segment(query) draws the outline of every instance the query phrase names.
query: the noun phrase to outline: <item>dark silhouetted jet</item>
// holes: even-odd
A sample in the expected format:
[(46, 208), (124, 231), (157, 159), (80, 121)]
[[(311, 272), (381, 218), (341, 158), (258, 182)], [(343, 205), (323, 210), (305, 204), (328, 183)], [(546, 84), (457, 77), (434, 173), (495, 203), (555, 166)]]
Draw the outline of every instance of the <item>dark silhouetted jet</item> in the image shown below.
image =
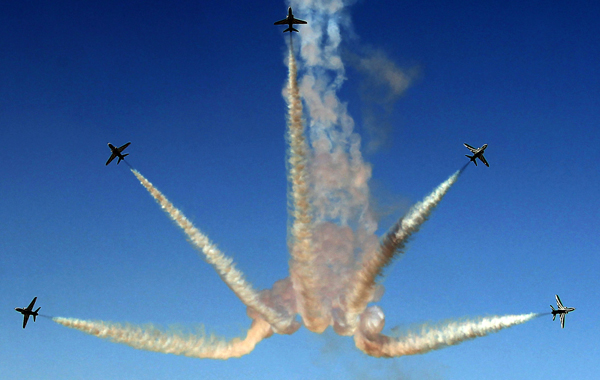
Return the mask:
[(563, 305), (558, 295), (555, 295), (557, 303), (557, 309), (555, 309), (551, 304), (550, 306), (552, 309), (553, 321), (554, 321), (557, 314), (560, 316), (561, 328), (564, 328), (565, 316), (570, 312), (575, 310), (575, 308), (567, 307), (563, 306)]
[(38, 311), (42, 308), (38, 307), (34, 312), (33, 309), (34, 305), (38, 297), (34, 297), (34, 298), (29, 305), (25, 308), (16, 308), (14, 309), (24, 315), (23, 326), (23, 328), (25, 328), (27, 323), (30, 316), (33, 316), (34, 323), (36, 320), (36, 316), (38, 315)]
[(299, 31), (293, 27), (293, 24), (307, 24), (307, 22), (306, 21), (294, 18), (291, 7), (289, 7), (288, 10), (288, 14), (286, 18), (286, 19), (281, 20), (274, 23), (274, 25), (283, 25), (287, 24), (288, 28), (283, 31), (284, 33), (289, 31), (290, 33), (294, 32), (292, 31), (299, 32)]
[(108, 143), (108, 147), (110, 148), (112, 153), (106, 164), (107, 166), (115, 157), (119, 157), (117, 164), (119, 164), (123, 158), (129, 154), (121, 154), (121, 152), (127, 148), (131, 143), (129, 142), (122, 146), (118, 148), (117, 148), (110, 143)]
[(487, 147), (488, 145), (489, 144), (484, 144), (483, 146), (479, 148), (475, 148), (465, 143), (464, 142), (464, 146), (468, 148), (473, 154), (472, 156), (466, 155), (464, 156), (468, 157), (477, 167), (477, 163), (476, 159), (478, 158), (488, 167), (490, 166), (489, 165), (485, 158), (484, 159), (483, 153)]

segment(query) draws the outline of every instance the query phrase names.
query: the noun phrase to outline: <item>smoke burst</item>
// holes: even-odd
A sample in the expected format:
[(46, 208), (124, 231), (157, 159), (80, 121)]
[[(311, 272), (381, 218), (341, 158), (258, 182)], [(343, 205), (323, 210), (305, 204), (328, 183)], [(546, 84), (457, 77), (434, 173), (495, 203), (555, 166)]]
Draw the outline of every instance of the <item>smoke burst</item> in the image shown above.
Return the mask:
[[(341, 41), (340, 25), (349, 25), (342, 0), (292, 0), (292, 5), (308, 23), (299, 34), (301, 41), (301, 62), (296, 61), (291, 40), (288, 60), (289, 76), (284, 93), (288, 106), (287, 121), (289, 201), (290, 224), (288, 234), (288, 247), (290, 254), (289, 277), (276, 282), (271, 289), (255, 290), (240, 270), (157, 189), (134, 168), (132, 172), (165, 212), (183, 231), (192, 245), (215, 270), (223, 281), (247, 307), (247, 313), (253, 321), (246, 337), (228, 341), (204, 334), (194, 335), (159, 330), (153, 326), (140, 326), (63, 318), (53, 318), (59, 324), (139, 349), (202, 358), (225, 359), (245, 355), (252, 351), (257, 343), (275, 333), (292, 335), (301, 325), (297, 318), (311, 331), (320, 333), (330, 326), (340, 335), (353, 336), (357, 347), (368, 355), (379, 357), (393, 357), (423, 353), (479, 337), (533, 319), (537, 314), (485, 317), (474, 320), (450, 321), (434, 326), (425, 326), (400, 338), (394, 338), (381, 334), (385, 323), (383, 311), (377, 306), (367, 307), (370, 302), (376, 302), (384, 293), (378, 281), (385, 267), (406, 248), (406, 242), (417, 232), (458, 178), (467, 165), (454, 174), (413, 207), (381, 239), (375, 234), (377, 223), (369, 205), (370, 195), (368, 183), (371, 176), (371, 166), (363, 160), (360, 137), (354, 132), (354, 122), (347, 111), (347, 105), (338, 99), (337, 93), (345, 79), (345, 71), (339, 50)], [(308, 112), (303, 115), (303, 104)], [(299, 81), (298, 70), (303, 73)]]

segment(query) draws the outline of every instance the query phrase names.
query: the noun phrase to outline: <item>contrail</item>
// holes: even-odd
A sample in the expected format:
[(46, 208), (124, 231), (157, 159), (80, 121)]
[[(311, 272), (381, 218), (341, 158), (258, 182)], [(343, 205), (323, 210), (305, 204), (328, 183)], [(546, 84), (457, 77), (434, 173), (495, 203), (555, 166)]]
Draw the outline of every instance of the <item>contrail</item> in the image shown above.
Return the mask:
[(518, 315), (492, 316), (478, 318), (473, 320), (449, 321), (434, 326), (428, 325), (422, 325), (420, 332), (410, 332), (400, 338), (394, 338), (380, 334), (384, 324), (384, 315), (378, 307), (371, 307), (362, 315), (360, 327), (354, 336), (356, 346), (365, 353), (371, 356), (388, 358), (409, 355), (422, 354), (493, 333), (509, 327), (524, 323), (540, 316), (540, 314), (534, 313)]
[(427, 220), (432, 212), (458, 178), (462, 170), (458, 170), (450, 177), (420, 202), (415, 205), (383, 236), (379, 249), (368, 252), (364, 257), (360, 269), (356, 274), (354, 283), (348, 294), (348, 309), (349, 323), (356, 323), (358, 315), (363, 312), (371, 299), (377, 277), (381, 275), (383, 270), (397, 254), (403, 253), (409, 238), (420, 229), (421, 225)]
[(151, 325), (147, 326), (124, 325), (115, 323), (100, 321), (89, 321), (69, 318), (55, 317), (53, 321), (67, 327), (73, 328), (98, 337), (109, 339), (114, 342), (125, 344), (137, 349), (186, 356), (196, 358), (226, 359), (234, 357), (239, 357), (250, 353), (259, 342), (273, 334), (270, 324), (261, 319), (254, 319), (245, 339), (235, 338), (228, 341), (213, 336), (199, 335), (180, 335), (174, 332), (165, 332)]
[(298, 329), (297, 322), (290, 316), (277, 311), (267, 306), (260, 300), (258, 292), (245, 279), (243, 273), (236, 268), (232, 259), (227, 257), (201, 232), (187, 219), (179, 209), (175, 208), (171, 202), (143, 176), (137, 170), (132, 169), (133, 173), (164, 210), (179, 227), (183, 230), (194, 247), (202, 252), (207, 262), (213, 266), (221, 278), (245, 305), (255, 310), (268, 322), (273, 326), (276, 332), (281, 333), (290, 333)]
[(292, 37), (290, 34), (290, 43), (288, 63), (289, 67), (289, 73), (287, 89), (288, 117), (288, 139), (289, 143), (288, 158), (288, 175), (291, 188), (290, 196), (292, 223), (290, 230), (291, 237), (289, 243), (290, 253), (292, 258), (290, 262), (290, 275), (296, 294), (298, 310), (306, 327), (311, 331), (321, 333), (328, 327), (329, 321), (323, 316), (322, 305), (317, 288), (317, 280), (314, 276), (315, 257), (312, 246), (312, 225), (311, 206), (309, 196), (308, 168), (307, 166), (309, 149), (304, 132), (304, 125), (302, 117), (302, 107), (297, 80), (297, 67), (292, 44)]

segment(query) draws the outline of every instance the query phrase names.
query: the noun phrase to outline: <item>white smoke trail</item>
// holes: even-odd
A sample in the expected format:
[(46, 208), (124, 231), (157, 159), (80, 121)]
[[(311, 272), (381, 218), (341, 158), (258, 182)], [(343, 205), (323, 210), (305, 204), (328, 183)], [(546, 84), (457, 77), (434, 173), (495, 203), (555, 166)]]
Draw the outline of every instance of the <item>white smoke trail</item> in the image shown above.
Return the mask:
[(474, 320), (450, 321), (433, 326), (429, 325), (423, 325), (420, 332), (410, 332), (400, 338), (394, 338), (379, 334), (385, 325), (385, 318), (380, 308), (376, 307), (369, 307), (362, 316), (360, 326), (354, 336), (356, 346), (368, 355), (376, 357), (397, 357), (407, 355), (423, 354), (430, 351), (461, 343), (465, 341), (480, 337), (532, 320), (541, 315), (534, 313), (519, 315), (491, 316), (478, 318)]
[(125, 344), (137, 349), (198, 358), (225, 359), (243, 356), (251, 352), (260, 341), (271, 336), (273, 331), (268, 323), (261, 319), (254, 319), (245, 339), (235, 338), (229, 341), (212, 336), (201, 334), (188, 335), (184, 336), (173, 332), (164, 332), (150, 325), (146, 326), (124, 325), (101, 321), (89, 321), (70, 318), (54, 317), (53, 321), (62, 325), (102, 338), (109, 339), (114, 342)]
[(457, 171), (420, 202), (414, 205), (386, 234), (383, 238), (379, 249), (370, 251), (363, 257), (360, 269), (356, 274), (353, 286), (349, 291), (347, 298), (349, 323), (356, 323), (358, 315), (364, 311), (375, 289), (375, 281), (382, 271), (398, 253), (402, 253), (409, 238), (420, 229), (421, 225), (426, 221), (432, 212), (458, 178), (461, 172)]
[(293, 218), (292, 224), (290, 229), (291, 235), (289, 243), (292, 259), (290, 263), (290, 274), (293, 286), (296, 292), (297, 307), (305, 325), (309, 330), (320, 333), (326, 329), (329, 323), (321, 307), (322, 303), (317, 290), (317, 283), (318, 279), (313, 276), (315, 260), (315, 256), (312, 249), (312, 225), (311, 206), (309, 196), (308, 170), (307, 165), (309, 153), (309, 149), (304, 132), (304, 126), (302, 118), (302, 102), (300, 98), (297, 80), (297, 67), (292, 44), (292, 38), (290, 34), (290, 43), (288, 63), (289, 71), (287, 90), (288, 116), (288, 130), (289, 152), (288, 163), (291, 192), (290, 196), (292, 207), (290, 211)]
[(133, 173), (161, 207), (171, 218), (185, 233), (195, 248), (202, 252), (207, 262), (213, 266), (221, 278), (245, 305), (259, 313), (265, 320), (271, 324), (277, 333), (292, 333), (298, 329), (298, 323), (293, 320), (293, 316), (279, 312), (261, 302), (259, 295), (245, 279), (241, 271), (236, 268), (232, 259), (227, 257), (202, 233), (185, 217), (181, 211), (173, 206), (164, 195), (136, 170), (132, 169)]

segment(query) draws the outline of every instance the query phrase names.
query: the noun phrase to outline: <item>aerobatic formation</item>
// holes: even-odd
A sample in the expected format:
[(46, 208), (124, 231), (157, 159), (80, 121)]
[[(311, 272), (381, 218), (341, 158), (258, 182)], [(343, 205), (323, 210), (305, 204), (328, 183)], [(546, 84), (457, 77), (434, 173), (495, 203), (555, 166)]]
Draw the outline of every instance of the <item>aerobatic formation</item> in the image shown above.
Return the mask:
[[(446, 322), (432, 326), (426, 325), (401, 337), (392, 337), (382, 334), (385, 318), (382, 308), (368, 305), (379, 300), (384, 290), (379, 283), (383, 270), (397, 257), (405, 252), (407, 242), (420, 228), (459, 177), (468, 164), (453, 174), (407, 212), (381, 237), (376, 236), (377, 222), (369, 203), (370, 197), (368, 183), (371, 176), (371, 166), (363, 160), (360, 148), (360, 138), (353, 130), (354, 123), (336, 94), (346, 76), (340, 52), (341, 33), (337, 20), (342, 20), (343, 2), (334, 0), (315, 3), (298, 0), (293, 0), (292, 4), (308, 21), (299, 35), (301, 60), (297, 63), (290, 33), (287, 85), (284, 92), (287, 103), (288, 180), (290, 221), (288, 231), (289, 275), (275, 283), (272, 288), (260, 291), (254, 288), (230, 259), (198, 229), (150, 182), (132, 167), (132, 172), (166, 213), (183, 231), (195, 249), (214, 268), (225, 283), (246, 306), (252, 322), (245, 337), (228, 340), (202, 335), (186, 335), (153, 327), (56, 317), (55, 322), (99, 337), (140, 349), (199, 358), (228, 359), (250, 353), (259, 342), (273, 334), (292, 334), (302, 326), (319, 334), (330, 326), (338, 335), (353, 336), (357, 348), (374, 357), (394, 357), (424, 353), (495, 332), (533, 319), (540, 314), (492, 316)], [(298, 66), (301, 66), (302, 77), (298, 77)]]

